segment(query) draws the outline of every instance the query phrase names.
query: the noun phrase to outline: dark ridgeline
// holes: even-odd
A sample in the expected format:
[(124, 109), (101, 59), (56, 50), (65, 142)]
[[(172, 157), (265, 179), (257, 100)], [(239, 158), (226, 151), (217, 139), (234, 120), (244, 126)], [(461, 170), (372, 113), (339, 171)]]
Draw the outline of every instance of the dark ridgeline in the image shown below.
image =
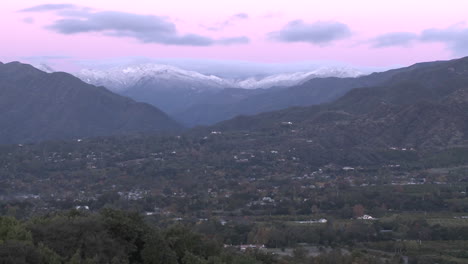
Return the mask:
[[(354, 85), (361, 84), (364, 88), (353, 89), (340, 98), (331, 103), (307, 107), (298, 107), (251, 116), (241, 116), (215, 125), (213, 129), (225, 131), (247, 130), (252, 131), (270, 131), (276, 129), (281, 122), (293, 122), (300, 130), (301, 135), (309, 138), (321, 147), (330, 148), (343, 148), (358, 147), (375, 148), (386, 147), (395, 145), (400, 146), (438, 148), (461, 146), (468, 144), (468, 57), (451, 61), (419, 64), (406, 68), (349, 80), (345, 79), (339, 80), (335, 79), (312, 80), (302, 86), (290, 89), (302, 89), (306, 87), (321, 82), (326, 85), (332, 82), (340, 83), (345, 90)], [(324, 86), (319, 89), (328, 88)]]
[(113, 93), (102, 87), (96, 87), (85, 83), (70, 74), (60, 72), (48, 74), (28, 65), (17, 62), (0, 64), (0, 143), (16, 143), (33, 142), (51, 139), (67, 139), (132, 133), (139, 132), (161, 132), (179, 130), (181, 126), (157, 108), (144, 103), (138, 103), (128, 98)]

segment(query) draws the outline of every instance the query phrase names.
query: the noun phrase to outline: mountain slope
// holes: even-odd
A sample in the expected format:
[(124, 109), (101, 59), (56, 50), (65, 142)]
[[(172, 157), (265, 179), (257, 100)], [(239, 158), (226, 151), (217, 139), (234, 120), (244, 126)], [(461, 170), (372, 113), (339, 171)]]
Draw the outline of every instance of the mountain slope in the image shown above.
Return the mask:
[[(380, 150), (387, 150), (393, 147), (400, 149), (442, 149), (468, 146), (468, 57), (463, 59), (419, 65), (408, 71), (397, 71), (379, 86), (354, 89), (332, 103), (302, 108), (293, 108), (251, 116), (242, 116), (216, 125), (208, 130), (233, 131), (244, 131), (264, 133), (272, 133), (282, 135), (288, 140), (304, 139), (310, 142), (307, 147), (315, 150), (319, 153), (330, 152), (336, 155), (358, 149), (360, 154)], [(290, 122), (293, 124), (284, 126), (284, 122)]]
[(341, 97), (354, 88), (377, 86), (390, 81), (394, 76), (419, 69), (423, 69), (437, 65), (444, 62), (429, 62), (416, 64), (409, 67), (401, 68), (354, 78), (339, 78), (335, 77), (321, 78), (314, 78), (296, 86), (280, 89), (268, 89), (261, 92), (244, 97), (227, 105), (214, 101), (210, 104), (190, 106), (187, 110), (175, 114), (175, 117), (183, 123), (190, 126), (202, 124), (203, 125), (210, 125), (241, 115), (252, 115), (299, 106), (308, 106), (328, 103)]
[(204, 75), (193, 71), (189, 71), (166, 65), (146, 64), (121, 67), (116, 67), (109, 70), (83, 70), (75, 75), (87, 83), (95, 85), (102, 85), (118, 93), (129, 97), (137, 101), (148, 103), (155, 106), (172, 115), (173, 115), (218, 93), (224, 89), (235, 86), (233, 82), (209, 75)]
[[(356, 70), (345, 68), (321, 68), (307, 73), (283, 74), (258, 78), (252, 78), (235, 82), (184, 70), (173, 67), (161, 65), (145, 65), (115, 68), (109, 71), (94, 71), (78, 76), (88, 82), (107, 86), (138, 101), (149, 103), (168, 113), (180, 122), (188, 126), (209, 125), (241, 115), (251, 115), (298, 106), (311, 106), (330, 102), (339, 98), (354, 88), (378, 86), (391, 81), (394, 76), (412, 72), (416, 70), (435, 66), (445, 62), (432, 62), (428, 63), (421, 63), (408, 67), (362, 76)], [(236, 87), (252, 88), (259, 87), (269, 87), (273, 85), (287, 86), (264, 89), (241, 89)], [(298, 84), (291, 87), (286, 87), (293, 84)]]
[(136, 102), (130, 99), (115, 94), (103, 88), (86, 84), (77, 78), (65, 73), (45, 73), (29, 65), (14, 62), (6, 64), (0, 64), (0, 143), (31, 142), (50, 139), (61, 139), (142, 132), (159, 131), (167, 131), (179, 129), (179, 125), (164, 113), (150, 105)]
[(189, 84), (177, 84), (173, 82), (149, 78), (151, 79), (142, 79), (135, 86), (120, 94), (122, 94), (140, 102), (145, 102), (151, 104), (160, 108), (177, 119), (179, 119), (179, 113), (194, 106), (203, 105), (208, 103), (216, 102), (217, 104), (234, 103), (253, 94), (256, 94), (260, 91), (243, 89), (227, 88), (218, 89), (194, 88), (193, 83)]

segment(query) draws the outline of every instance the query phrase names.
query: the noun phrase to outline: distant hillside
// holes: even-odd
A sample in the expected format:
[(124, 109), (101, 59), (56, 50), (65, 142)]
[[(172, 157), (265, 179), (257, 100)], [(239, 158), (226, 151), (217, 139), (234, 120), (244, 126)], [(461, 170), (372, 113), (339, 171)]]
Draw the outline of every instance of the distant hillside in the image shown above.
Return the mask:
[(285, 88), (281, 88), (262, 90), (232, 100), (230, 104), (225, 104), (222, 102), (212, 101), (208, 103), (191, 105), (187, 110), (179, 112), (174, 115), (180, 121), (190, 126), (195, 125), (209, 125), (241, 115), (254, 115), (260, 113), (284, 109), (291, 107), (316, 105), (331, 102), (341, 97), (354, 88), (379, 86), (387, 82), (391, 81), (394, 76), (400, 75), (404, 76), (404, 73), (410, 73), (419, 69), (430, 68), (445, 62), (429, 62), (416, 64), (412, 66), (354, 78), (339, 78), (335, 77), (321, 78), (315, 78), (296, 86)]
[(180, 125), (155, 107), (142, 103), (138, 103), (128, 98), (117, 95), (102, 87), (97, 87), (87, 84), (67, 73), (45, 73), (31, 66), (17, 62), (4, 64), (0, 62), (0, 143), (15, 143), (32, 142), (50, 139), (63, 139), (132, 133), (139, 132), (168, 131), (180, 129)]
[(309, 142), (308, 147), (315, 150), (347, 150), (359, 148), (363, 151), (367, 150), (388, 149), (392, 148), (405, 149), (415, 148), (424, 149), (442, 149), (468, 146), (468, 58), (451, 61), (416, 65), (411, 69), (394, 71), (389, 78), (378, 86), (354, 89), (332, 103), (317, 106), (292, 108), (253, 116), (242, 116), (221, 123), (208, 129), (224, 131), (254, 131), (270, 134), (278, 133), (283, 134), (287, 131), (294, 130), (291, 140), (303, 140)]

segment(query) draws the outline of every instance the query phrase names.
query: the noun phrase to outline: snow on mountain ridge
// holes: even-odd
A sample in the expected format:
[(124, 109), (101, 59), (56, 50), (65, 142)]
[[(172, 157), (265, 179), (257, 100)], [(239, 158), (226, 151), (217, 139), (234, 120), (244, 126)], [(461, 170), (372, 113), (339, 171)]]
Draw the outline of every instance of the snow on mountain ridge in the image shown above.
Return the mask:
[(48, 65), (44, 63), (40, 63), (38, 64), (33, 64), (32, 66), (36, 68), (37, 69), (38, 69), (47, 73), (51, 73), (56, 72), (55, 69), (54, 69)]
[(106, 70), (83, 69), (75, 75), (84, 81), (95, 85), (108, 87), (109, 89), (120, 92), (130, 89), (141, 81), (153, 80), (155, 83), (163, 81), (167, 83), (173, 82), (176, 83), (175, 87), (186, 87), (192, 89), (210, 89), (239, 88), (250, 89), (278, 87), (281, 86), (286, 87), (300, 84), (313, 78), (336, 77), (342, 78), (349, 77), (357, 77), (363, 75), (363, 73), (355, 69), (344, 67), (323, 67), (307, 72), (300, 72), (277, 74), (259, 78), (252, 77), (247, 79), (239, 80), (233, 80), (225, 79), (212, 75), (207, 75), (192, 71), (181, 69), (173, 66), (147, 63), (149, 64), (144, 64), (116, 67)]
[(173, 66), (154, 64), (143, 64), (139, 65), (117, 67), (107, 70), (84, 69), (74, 75), (88, 83), (96, 85), (106, 86), (112, 90), (123, 91), (130, 88), (144, 78), (149, 78), (170, 80), (186, 82), (198, 82), (202, 81), (208, 88), (223, 88), (232, 84), (214, 75), (204, 75), (197, 72), (184, 70)]
[(363, 73), (357, 70), (351, 68), (343, 67), (322, 67), (315, 70), (307, 72), (302, 72), (286, 73), (273, 75), (258, 79), (259, 78), (249, 78), (245, 80), (238, 82), (238, 85), (242, 88), (248, 89), (265, 88), (270, 88), (276, 86), (290, 86), (297, 85), (314, 78), (338, 77), (339, 78), (353, 78), (364, 75)]
[(144, 78), (149, 78), (170, 80), (186, 82), (202, 82), (209, 88), (223, 88), (232, 85), (230, 82), (213, 75), (204, 75), (197, 72), (184, 70), (179, 68), (167, 65), (151, 64), (143, 64), (139, 65), (117, 67), (107, 70), (84, 69), (74, 75), (88, 83), (96, 85), (105, 86), (112, 90), (123, 91), (130, 88)]

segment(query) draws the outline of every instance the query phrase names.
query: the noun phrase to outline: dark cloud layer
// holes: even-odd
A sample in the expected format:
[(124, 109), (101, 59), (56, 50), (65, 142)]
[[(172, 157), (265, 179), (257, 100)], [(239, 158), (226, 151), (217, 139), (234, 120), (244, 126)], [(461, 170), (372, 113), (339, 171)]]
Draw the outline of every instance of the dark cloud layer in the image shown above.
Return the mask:
[(345, 24), (338, 22), (319, 22), (308, 24), (301, 20), (296, 20), (288, 23), (284, 28), (279, 31), (269, 33), (269, 38), (277, 41), (284, 42), (305, 42), (320, 45), (324, 45), (329, 44), (332, 42), (350, 37), (352, 35), (349, 27)]
[[(163, 17), (152, 15), (142, 15), (123, 12), (106, 11), (94, 12), (89, 9), (64, 4), (62, 5), (44, 5), (32, 7), (24, 10), (26, 12), (55, 11), (64, 18), (55, 21), (45, 28), (61, 34), (67, 35), (92, 32), (114, 37), (127, 37), (136, 39), (144, 43), (155, 43), (169, 45), (194, 46), (228, 45), (249, 43), (249, 39), (243, 36), (230, 38), (216, 39), (196, 34), (179, 34), (175, 24)], [(241, 18), (249, 17), (242, 13), (235, 15)]]
[[(18, 12), (52, 12), (61, 18), (54, 21), (45, 28), (55, 32), (66, 35), (86, 33), (98, 33), (108, 36), (134, 39), (144, 43), (154, 43), (168, 45), (193, 46), (231, 45), (237, 45), (249, 43), (249, 38), (245, 36), (238, 36), (216, 39), (211, 37), (193, 33), (181, 34), (174, 23), (165, 17), (152, 15), (143, 15), (124, 12), (104, 11), (97, 11), (89, 8), (66, 3), (60, 4), (43, 4), (20, 10)], [(464, 23), (447, 28), (438, 29), (434, 28), (425, 30), (420, 33), (400, 32), (387, 33), (361, 42), (369, 45), (374, 48), (399, 47), (407, 47), (414, 43), (443, 43), (455, 55), (468, 56), (468, 28)], [(307, 23), (302, 20), (294, 20), (285, 25), (281, 30), (268, 33), (268, 38), (275, 41), (287, 43), (303, 42), (323, 46), (330, 44), (336, 41), (351, 37), (352, 33), (347, 25), (336, 21)], [(222, 30), (238, 21), (250, 19), (248, 13), (236, 13), (225, 20), (213, 26), (204, 28), (215, 31)], [(34, 24), (34, 17), (23, 18), (24, 23)]]

